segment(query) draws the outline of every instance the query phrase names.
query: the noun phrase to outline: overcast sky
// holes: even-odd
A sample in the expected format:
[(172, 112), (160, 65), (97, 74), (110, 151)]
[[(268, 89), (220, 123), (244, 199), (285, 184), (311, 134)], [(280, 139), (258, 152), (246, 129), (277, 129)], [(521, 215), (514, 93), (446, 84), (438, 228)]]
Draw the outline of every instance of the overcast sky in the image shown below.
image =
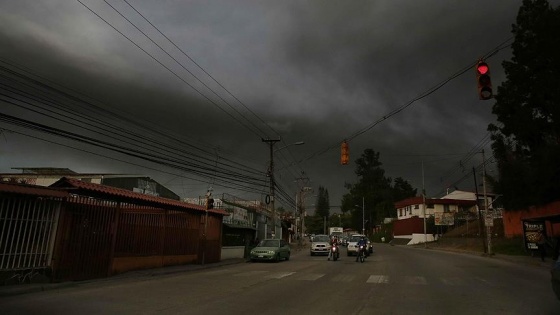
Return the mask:
[[(356, 182), (354, 162), (367, 147), (379, 152), (387, 176), (404, 178), (421, 191), (423, 163), (427, 195), (436, 197), (450, 188), (474, 190), (472, 168), (482, 162), (481, 154), (471, 154), (484, 148), (487, 156), (492, 156), (486, 127), (496, 119), (491, 113), (492, 101), (480, 101), (477, 96), (474, 68), (454, 78), (433, 93), (405, 107), (410, 102), (475, 62), (509, 39), (521, 1), (244, 1), (189, 1), (91, 0), (69, 1), (4, 0), (0, 2), (0, 61), (23, 66), (35, 74), (96, 99), (105, 106), (130, 118), (148, 122), (157, 129), (183, 137), (195, 146), (205, 147), (217, 154), (213, 159), (231, 159), (266, 174), (270, 150), (261, 138), (283, 139), (273, 147), (277, 149), (298, 141), (305, 141), (303, 146), (290, 146), (275, 152), (276, 180), (293, 197), (299, 184), (294, 181), (303, 174), (316, 192), (319, 184), (329, 190), (331, 205), (337, 206), (346, 190), (343, 184)], [(261, 198), (250, 192), (220, 185), (216, 181), (111, 153), (111, 159), (28, 137), (21, 133), (49, 139), (104, 155), (102, 151), (29, 131), (0, 121), (0, 172), (13, 172), (13, 167), (66, 167), (78, 172), (143, 174), (152, 177), (183, 197), (200, 196), (212, 185), (215, 194), (228, 193), (247, 199)], [(501, 61), (511, 59), (511, 49), (503, 49), (488, 59), (495, 91), (504, 78)], [(49, 119), (28, 113), (2, 101), (0, 112), (47, 124)], [(340, 166), (340, 142), (350, 138), (350, 165)], [(133, 23), (155, 42), (148, 39), (125, 19)], [(368, 126), (372, 128), (360, 135), (355, 134)], [(404, 110), (383, 120), (400, 107)]]

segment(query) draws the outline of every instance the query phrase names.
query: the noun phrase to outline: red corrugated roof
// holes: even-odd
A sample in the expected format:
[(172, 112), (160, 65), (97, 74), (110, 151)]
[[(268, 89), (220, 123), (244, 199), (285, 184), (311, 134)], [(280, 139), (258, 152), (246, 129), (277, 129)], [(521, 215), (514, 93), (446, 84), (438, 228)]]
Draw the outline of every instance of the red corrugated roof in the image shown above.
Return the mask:
[(18, 194), (39, 196), (54, 197), (64, 198), (68, 196), (68, 192), (41, 186), (21, 184), (4, 183), (0, 183), (0, 192), (16, 193)]
[[(91, 192), (124, 198), (143, 201), (157, 204), (173, 206), (191, 210), (206, 211), (205, 207), (200, 205), (192, 204), (171, 199), (154, 196), (138, 193), (125, 189), (112, 187), (104, 185), (85, 182), (76, 179), (64, 177), (51, 185), (50, 187), (69, 189), (78, 189)], [(212, 209), (207, 212), (224, 215), (230, 215), (226, 211), (218, 209)]]
[(417, 197), (413, 197), (396, 202), (395, 203), (394, 205), (397, 209), (412, 205), (421, 204), (423, 203), (423, 200), (422, 196), (415, 196)]

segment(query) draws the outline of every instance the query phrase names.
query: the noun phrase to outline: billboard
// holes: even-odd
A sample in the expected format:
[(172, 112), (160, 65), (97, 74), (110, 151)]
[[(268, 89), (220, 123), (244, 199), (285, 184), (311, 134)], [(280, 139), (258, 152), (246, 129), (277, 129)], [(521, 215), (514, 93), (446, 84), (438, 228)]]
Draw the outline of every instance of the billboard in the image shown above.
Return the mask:
[(541, 236), (542, 235), (546, 237), (546, 232), (545, 225), (544, 221), (539, 221), (533, 222), (523, 221), (523, 229), (524, 241), (526, 249), (531, 250), (537, 250), (538, 248), (537, 243)]
[(454, 225), (454, 213), (448, 212), (436, 212), (434, 213), (435, 225), (448, 225), (446, 226)]

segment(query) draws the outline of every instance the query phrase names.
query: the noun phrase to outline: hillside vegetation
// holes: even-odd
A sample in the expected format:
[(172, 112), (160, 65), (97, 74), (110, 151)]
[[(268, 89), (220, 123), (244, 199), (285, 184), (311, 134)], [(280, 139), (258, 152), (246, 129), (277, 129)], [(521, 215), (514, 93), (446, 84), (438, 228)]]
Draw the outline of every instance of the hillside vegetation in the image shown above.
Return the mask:
[[(429, 243), (428, 246), (432, 248), (444, 247), (451, 249), (484, 253), (484, 249), (486, 242), (479, 230), (479, 225), (477, 220), (472, 220), (468, 222), (451, 228), (437, 241)], [(503, 221), (497, 218), (492, 229), (491, 244), (492, 253), (496, 254), (515, 255), (532, 255), (533, 253), (525, 249), (523, 238), (519, 237), (508, 238), (504, 237)], [(416, 246), (424, 246), (422, 243)]]

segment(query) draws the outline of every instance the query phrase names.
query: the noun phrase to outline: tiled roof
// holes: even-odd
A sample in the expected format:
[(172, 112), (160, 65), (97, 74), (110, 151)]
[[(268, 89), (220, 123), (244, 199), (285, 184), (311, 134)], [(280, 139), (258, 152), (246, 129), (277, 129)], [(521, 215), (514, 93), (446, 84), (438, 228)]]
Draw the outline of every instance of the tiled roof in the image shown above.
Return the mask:
[[(171, 199), (148, 195), (134, 192), (129, 190), (85, 182), (76, 179), (63, 177), (49, 187), (60, 188), (72, 192), (72, 190), (81, 190), (86, 192), (90, 192), (102, 195), (113, 196), (125, 199), (141, 201), (155, 204), (171, 206), (192, 210), (202, 211), (206, 211), (205, 207), (199, 205), (187, 203)], [(226, 211), (219, 209), (212, 209), (207, 212), (224, 215), (229, 215)]]
[[(436, 204), (442, 205), (445, 204), (457, 205), (468, 206), (474, 206), (477, 202), (474, 200), (449, 199), (438, 199), (426, 198), (425, 203), (429, 205)], [(410, 198), (394, 203), (396, 209), (402, 208), (408, 206), (422, 204), (423, 200), (422, 196), (418, 196)]]
[(4, 183), (0, 183), (0, 192), (16, 193), (18, 194), (39, 196), (56, 197), (64, 198), (68, 196), (67, 192), (59, 190), (41, 186), (21, 184)]

